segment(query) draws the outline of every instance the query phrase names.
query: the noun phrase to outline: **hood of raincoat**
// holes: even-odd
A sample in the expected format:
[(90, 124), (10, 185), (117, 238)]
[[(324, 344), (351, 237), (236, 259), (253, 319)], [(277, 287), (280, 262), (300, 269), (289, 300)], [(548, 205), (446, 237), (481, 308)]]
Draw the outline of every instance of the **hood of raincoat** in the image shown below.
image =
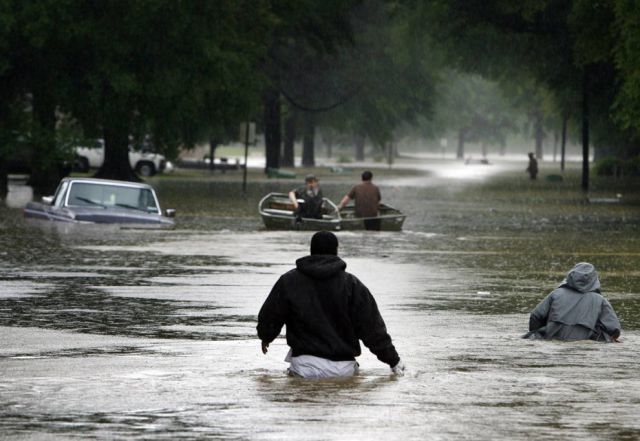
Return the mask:
[(301, 258), (296, 261), (296, 266), (299, 271), (308, 276), (315, 279), (326, 279), (334, 276), (338, 273), (346, 269), (346, 263), (336, 255), (310, 255), (305, 257)]
[(584, 262), (576, 264), (572, 270), (567, 275), (561, 286), (567, 286), (582, 293), (593, 292), (599, 292), (600, 288), (600, 283), (597, 271), (593, 265), (589, 263)]

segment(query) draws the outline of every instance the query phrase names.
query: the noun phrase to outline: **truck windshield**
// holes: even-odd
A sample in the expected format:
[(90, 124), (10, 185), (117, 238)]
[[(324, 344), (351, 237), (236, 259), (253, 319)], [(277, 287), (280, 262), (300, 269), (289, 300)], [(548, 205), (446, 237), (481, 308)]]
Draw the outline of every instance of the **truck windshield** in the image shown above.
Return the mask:
[(140, 188), (112, 185), (95, 183), (73, 182), (69, 191), (68, 206), (89, 206), (107, 208), (113, 208), (113, 207), (137, 210), (149, 213), (159, 213), (155, 198), (152, 191), (146, 188)]

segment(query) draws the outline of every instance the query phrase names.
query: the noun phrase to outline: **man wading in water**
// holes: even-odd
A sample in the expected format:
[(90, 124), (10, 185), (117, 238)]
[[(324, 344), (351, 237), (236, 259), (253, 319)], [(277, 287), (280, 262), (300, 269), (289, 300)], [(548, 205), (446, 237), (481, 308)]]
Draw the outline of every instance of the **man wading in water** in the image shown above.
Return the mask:
[(533, 153), (529, 153), (528, 155), (529, 159), (529, 164), (526, 170), (529, 174), (531, 180), (535, 180), (537, 179), (538, 169), (538, 163)]
[(567, 275), (561, 285), (552, 292), (531, 312), (529, 328), (530, 332), (525, 334), (524, 338), (537, 338), (567, 340), (584, 340), (588, 339), (607, 342), (616, 341), (621, 334), (621, 325), (611, 305), (600, 293), (600, 282), (594, 266), (589, 263), (578, 263)]
[(403, 374), (404, 366), (392, 342), (374, 299), (369, 291), (356, 277), (345, 271), (346, 263), (337, 256), (338, 240), (333, 233), (323, 231), (313, 235), (311, 242), (311, 255), (298, 259), (295, 268), (280, 277), (259, 312), (257, 330), (262, 343), (262, 350), (266, 355), (270, 343), (280, 334), (282, 326), (286, 324), (286, 337), (290, 350), (285, 361), (290, 363), (289, 374), (309, 378), (350, 377), (358, 372), (358, 364), (354, 359), (361, 354), (359, 339), (383, 362), (389, 365), (395, 374)]

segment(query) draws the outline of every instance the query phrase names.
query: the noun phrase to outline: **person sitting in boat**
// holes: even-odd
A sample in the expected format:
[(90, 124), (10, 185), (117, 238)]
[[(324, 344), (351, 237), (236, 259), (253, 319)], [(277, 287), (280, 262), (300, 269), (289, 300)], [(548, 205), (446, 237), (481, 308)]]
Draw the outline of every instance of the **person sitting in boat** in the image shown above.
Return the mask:
[(372, 181), (373, 175), (371, 171), (364, 171), (361, 177), (363, 181), (359, 184), (354, 186), (343, 198), (337, 208), (341, 211), (353, 198), (355, 201), (355, 216), (365, 218), (364, 225), (367, 230), (380, 230), (381, 226), (380, 218), (378, 219), (381, 194), (379, 189)]
[(311, 255), (296, 260), (296, 268), (282, 275), (272, 289), (258, 315), (257, 333), (262, 343), (262, 352), (266, 355), (270, 343), (280, 334), (282, 327), (286, 324), (286, 337), (290, 350), (285, 360), (290, 363), (289, 374), (305, 378), (350, 377), (358, 372), (358, 364), (354, 358), (361, 354), (360, 340), (383, 362), (390, 366), (393, 373), (403, 375), (404, 365), (400, 359), (373, 297), (365, 285), (354, 276), (345, 271), (346, 263), (338, 257), (338, 239), (332, 232), (321, 231), (314, 234), (311, 240)]
[(305, 177), (305, 186), (296, 189), (289, 192), (289, 198), (292, 202), (296, 211), (296, 219), (306, 218), (321, 219), (322, 215), (323, 195), (319, 185), (318, 179), (312, 174), (310, 174)]
[(617, 316), (611, 305), (600, 293), (600, 283), (597, 271), (591, 263), (578, 263), (568, 274), (560, 286), (552, 292), (530, 313), (529, 332), (524, 338), (536, 338), (566, 340), (571, 341), (588, 339), (608, 342), (617, 341), (621, 332), (621, 326)]

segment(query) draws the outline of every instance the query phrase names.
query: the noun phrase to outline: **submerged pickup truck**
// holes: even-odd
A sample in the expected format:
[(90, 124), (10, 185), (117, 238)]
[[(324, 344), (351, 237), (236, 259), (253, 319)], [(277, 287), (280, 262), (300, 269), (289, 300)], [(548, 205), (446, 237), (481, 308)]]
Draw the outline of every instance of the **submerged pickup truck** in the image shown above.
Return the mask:
[[(141, 176), (148, 177), (164, 171), (167, 165), (166, 159), (163, 155), (156, 153), (141, 151), (134, 151), (130, 145), (129, 150), (129, 159), (131, 167)], [(75, 147), (74, 170), (81, 172), (87, 172), (93, 168), (99, 168), (102, 164), (104, 160), (104, 140), (97, 140), (95, 146), (87, 147)]]

